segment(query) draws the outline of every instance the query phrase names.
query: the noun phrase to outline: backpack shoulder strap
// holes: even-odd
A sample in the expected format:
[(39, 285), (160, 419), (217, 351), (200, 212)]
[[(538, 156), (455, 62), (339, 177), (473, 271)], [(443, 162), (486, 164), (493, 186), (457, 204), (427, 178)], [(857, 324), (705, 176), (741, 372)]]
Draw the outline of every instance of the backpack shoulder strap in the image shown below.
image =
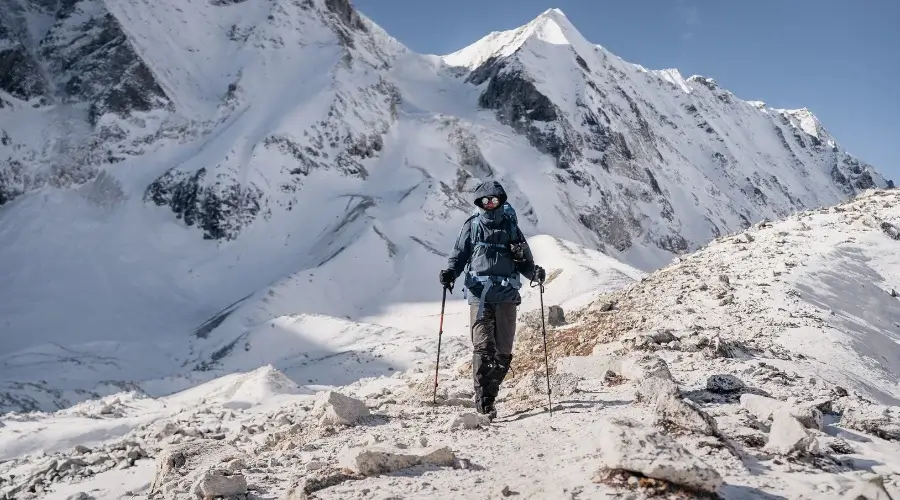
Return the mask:
[[(470, 214), (469, 218), (465, 221), (460, 230), (461, 234), (467, 223), (470, 225), (470, 248), (472, 252), (474, 252), (475, 244), (477, 217), (478, 213), (471, 215)], [(472, 257), (470, 252), (469, 259), (465, 266), (468, 268), (471, 262)]]
[(518, 225), (516, 220), (511, 217), (507, 217), (507, 222), (509, 226), (510, 242), (518, 242), (521, 234), (518, 229)]
[(472, 246), (473, 250), (477, 243), (478, 230), (480, 225), (478, 218), (478, 214), (476, 213), (469, 217), (467, 221), (470, 225), (470, 243)]
[(510, 235), (511, 241), (516, 242), (519, 240), (520, 236), (520, 231), (519, 233), (517, 222), (511, 219), (509, 220), (510, 228)]

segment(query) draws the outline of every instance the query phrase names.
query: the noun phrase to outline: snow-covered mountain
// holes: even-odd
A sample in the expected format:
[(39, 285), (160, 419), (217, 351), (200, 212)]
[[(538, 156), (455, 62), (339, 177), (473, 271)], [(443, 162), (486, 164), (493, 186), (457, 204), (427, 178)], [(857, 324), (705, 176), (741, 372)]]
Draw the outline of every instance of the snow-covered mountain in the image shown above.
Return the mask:
[[(651, 71), (629, 63), (585, 40), (559, 10), (549, 10), (522, 28), (492, 35), (447, 56), (414, 54), (343, 0), (212, 0), (208, 1), (0, 0), (0, 238), (0, 295), (2, 408), (54, 408), (130, 386), (155, 394), (171, 392), (173, 373), (185, 387), (221, 371), (254, 368), (273, 359), (301, 384), (334, 383), (325, 367), (347, 356), (349, 366), (368, 366), (350, 377), (399, 368), (431, 355), (439, 292), (435, 276), (470, 205), (469, 192), (481, 179), (496, 178), (506, 187), (545, 268), (562, 270), (567, 290), (554, 300), (574, 299), (605, 284), (632, 279), (724, 233), (803, 208), (835, 203), (867, 188), (893, 185), (868, 165), (845, 153), (808, 110), (778, 110), (737, 98), (705, 77), (682, 78), (675, 70)], [(386, 360), (383, 345), (413, 338), (416, 348)], [(457, 321), (459, 349), (466, 347), (462, 316)]]

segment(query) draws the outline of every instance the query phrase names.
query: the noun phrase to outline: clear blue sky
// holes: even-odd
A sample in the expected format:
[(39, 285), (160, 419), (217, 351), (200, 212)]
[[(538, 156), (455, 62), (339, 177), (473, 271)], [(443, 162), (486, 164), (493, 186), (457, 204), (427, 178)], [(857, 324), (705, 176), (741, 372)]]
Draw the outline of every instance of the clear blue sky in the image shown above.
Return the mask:
[(845, 149), (880, 170), (885, 176), (900, 182), (900, 0), (353, 0), (355, 6), (409, 48), (421, 53), (444, 54), (460, 49), (492, 31), (517, 28), (550, 7), (560, 8), (589, 41), (599, 44), (628, 61), (653, 69), (678, 68), (686, 77), (697, 73), (711, 78), (743, 100), (761, 100), (777, 108), (810, 108)]

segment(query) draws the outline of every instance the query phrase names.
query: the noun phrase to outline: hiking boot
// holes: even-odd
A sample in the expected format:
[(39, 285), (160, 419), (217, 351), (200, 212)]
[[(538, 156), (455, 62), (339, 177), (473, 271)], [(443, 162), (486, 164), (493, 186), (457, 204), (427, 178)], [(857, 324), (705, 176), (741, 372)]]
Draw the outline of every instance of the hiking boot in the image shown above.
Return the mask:
[(496, 418), (497, 412), (492, 399), (486, 398), (482, 398), (480, 399), (476, 397), (475, 406), (478, 414), (487, 416), (489, 421), (491, 421)]
[(494, 360), (493, 365), (493, 369), (488, 373), (483, 382), (483, 388), (480, 396), (493, 402), (498, 397), (501, 386), (509, 370), (512, 356), (510, 355), (497, 355)]
[(493, 380), (492, 373), (497, 366), (492, 356), (475, 353), (473, 357), (473, 376), (475, 399), (476, 407), (480, 407), (480, 402), (484, 401), (488, 401), (492, 402), (496, 396), (491, 396), (490, 387)]

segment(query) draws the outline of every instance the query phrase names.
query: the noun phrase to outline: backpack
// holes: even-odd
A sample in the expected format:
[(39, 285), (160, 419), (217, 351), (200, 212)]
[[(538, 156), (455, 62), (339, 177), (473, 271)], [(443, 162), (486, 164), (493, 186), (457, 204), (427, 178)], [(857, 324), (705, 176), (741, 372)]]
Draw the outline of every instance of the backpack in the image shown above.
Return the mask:
[[(517, 289), (521, 287), (521, 282), (517, 272), (511, 277), (476, 276), (467, 272), (467, 283), (470, 280), (480, 282), (483, 286), (478, 309), (476, 315), (476, 319), (480, 320), (483, 316), (484, 308), (484, 300), (488, 291), (495, 281), (501, 284), (513, 286)], [(484, 246), (497, 247), (513, 253), (513, 249), (508, 245), (479, 241), (479, 235), (483, 235), (483, 231), (478, 231), (482, 226), (479, 216), (480, 212), (476, 208), (468, 220), (471, 221), (470, 228), (470, 240), (474, 250), (474, 246)], [(516, 212), (508, 202), (504, 202), (501, 208), (505, 217), (510, 225), (510, 235), (511, 241), (515, 242), (519, 240), (519, 237)], [(467, 298), (468, 292), (468, 286), (464, 286), (463, 291), (463, 296)]]
[[(501, 207), (504, 215), (511, 223), (510, 235), (512, 241), (517, 241), (519, 237), (518, 234), (517, 215), (513, 207), (512, 207), (507, 200)], [(481, 225), (478, 219), (479, 213), (479, 209), (474, 209), (469, 220), (473, 222), (470, 225), (470, 240), (475, 247), (475, 245), (496, 246), (495, 244), (486, 243), (477, 239), (480, 233), (478, 230), (481, 226)]]

